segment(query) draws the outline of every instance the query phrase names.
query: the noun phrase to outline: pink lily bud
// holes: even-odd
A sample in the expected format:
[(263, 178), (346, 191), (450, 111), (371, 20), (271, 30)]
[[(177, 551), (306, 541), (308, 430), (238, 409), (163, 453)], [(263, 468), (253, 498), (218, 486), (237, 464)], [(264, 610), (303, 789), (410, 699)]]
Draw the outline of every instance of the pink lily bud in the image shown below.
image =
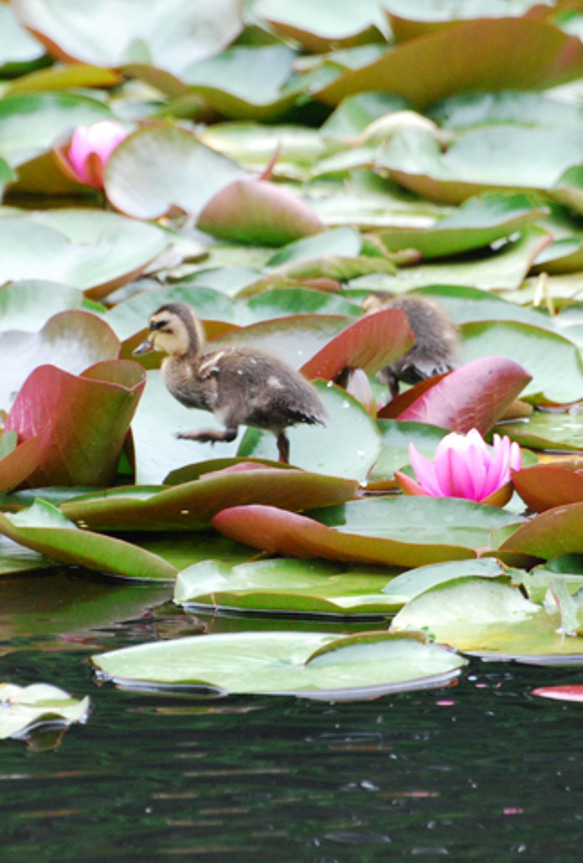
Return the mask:
[(488, 447), (482, 436), (475, 428), (465, 435), (450, 433), (441, 440), (437, 447), (433, 461), (421, 455), (412, 443), (408, 448), (411, 464), (417, 476), (418, 482), (397, 471), (396, 477), (404, 493), (439, 497), (456, 497), (499, 505), (506, 503), (511, 497), (510, 470), (520, 470), (521, 460), (521, 451), (518, 443), (512, 443), (507, 436), (494, 435), (492, 448)]
[(112, 153), (115, 149), (128, 134), (122, 124), (116, 121), (102, 120), (90, 126), (80, 126), (75, 129), (69, 147), (57, 152), (61, 166), (71, 179), (98, 189), (103, 189), (104, 168)]

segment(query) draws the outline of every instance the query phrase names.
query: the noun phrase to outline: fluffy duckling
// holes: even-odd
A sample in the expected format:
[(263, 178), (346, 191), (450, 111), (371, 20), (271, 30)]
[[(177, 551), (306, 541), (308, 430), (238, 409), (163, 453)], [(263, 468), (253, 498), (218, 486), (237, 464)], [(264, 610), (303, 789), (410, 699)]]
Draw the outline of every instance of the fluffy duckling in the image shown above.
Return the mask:
[(384, 368), (379, 375), (381, 380), (388, 384), (392, 397), (398, 396), (399, 390), (399, 381), (409, 384), (415, 384), (430, 377), (450, 371), (458, 367), (459, 340), (456, 326), (440, 306), (429, 298), (418, 295), (399, 296), (385, 292), (379, 292), (366, 298), (363, 304), (364, 311), (368, 314), (387, 308), (401, 309), (407, 316), (416, 341), (415, 345), (392, 364)]
[(268, 430), (276, 435), (280, 463), (289, 463), (289, 441), (285, 429), (298, 423), (326, 424), (327, 414), (313, 387), (298, 373), (280, 358), (265, 351), (246, 346), (231, 346), (205, 351), (204, 330), (193, 310), (186, 303), (170, 303), (161, 307), (149, 317), (149, 336), (133, 353), (140, 354), (153, 349), (167, 353), (161, 367), (164, 383), (172, 395), (185, 406), (210, 411), (225, 426), (224, 430), (208, 429), (177, 434), (179, 438), (210, 442), (235, 440), (240, 424)]

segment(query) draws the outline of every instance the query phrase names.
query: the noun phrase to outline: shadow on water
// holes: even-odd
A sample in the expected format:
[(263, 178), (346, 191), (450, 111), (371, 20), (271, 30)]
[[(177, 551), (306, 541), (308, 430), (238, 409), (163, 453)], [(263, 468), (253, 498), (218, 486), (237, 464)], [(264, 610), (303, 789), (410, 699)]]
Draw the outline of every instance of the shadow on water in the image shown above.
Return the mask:
[(318, 863), (383, 861), (398, 858), (444, 858), (457, 861), (551, 860), (566, 863), (580, 859), (583, 818), (583, 748), (579, 742), (583, 706), (535, 699), (529, 693), (536, 686), (580, 681), (578, 669), (547, 669), (473, 661), (456, 687), (388, 696), (368, 702), (333, 704), (278, 697), (239, 697), (204, 701), (124, 692), (94, 682), (88, 658), (93, 652), (151, 640), (242, 627), (243, 621), (185, 615), (167, 603), (169, 587), (138, 587), (61, 573), (1, 580), (0, 679), (23, 685), (41, 680), (61, 686), (76, 696), (91, 695), (92, 712), (87, 725), (34, 736), (29, 743), (9, 739), (0, 745), (0, 860), (7, 863), (198, 860), (205, 861), (312, 861)]

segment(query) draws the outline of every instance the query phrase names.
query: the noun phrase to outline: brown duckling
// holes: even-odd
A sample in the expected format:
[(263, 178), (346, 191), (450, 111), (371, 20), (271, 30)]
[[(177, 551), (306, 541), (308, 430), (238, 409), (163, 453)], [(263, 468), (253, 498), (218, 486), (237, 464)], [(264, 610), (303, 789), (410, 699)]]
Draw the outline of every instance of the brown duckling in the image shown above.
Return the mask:
[(441, 307), (435, 301), (423, 296), (410, 294), (405, 296), (399, 296), (384, 291), (368, 296), (362, 305), (367, 315), (386, 308), (400, 309), (405, 312), (417, 343), (402, 356), (381, 371), (379, 377), (383, 382), (388, 384), (392, 398), (399, 394), (399, 381), (409, 384), (415, 384), (430, 377), (450, 371), (458, 367), (459, 340), (456, 326)]
[(235, 440), (240, 424), (268, 430), (276, 435), (280, 462), (289, 463), (289, 441), (285, 429), (298, 423), (326, 424), (327, 414), (311, 384), (280, 358), (265, 351), (248, 346), (227, 346), (217, 349), (205, 350), (204, 330), (194, 312), (187, 304), (178, 302), (164, 305), (150, 316), (148, 337), (133, 353), (138, 354), (154, 349), (168, 353), (161, 366), (164, 383), (172, 395), (185, 406), (210, 411), (225, 426), (224, 430), (211, 429), (177, 434), (179, 438), (210, 442)]

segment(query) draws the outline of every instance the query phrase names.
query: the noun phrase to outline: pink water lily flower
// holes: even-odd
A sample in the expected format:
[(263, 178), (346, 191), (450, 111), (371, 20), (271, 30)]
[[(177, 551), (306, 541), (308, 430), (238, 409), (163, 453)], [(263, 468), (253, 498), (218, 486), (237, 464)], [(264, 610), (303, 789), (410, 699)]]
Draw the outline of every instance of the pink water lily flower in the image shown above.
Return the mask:
[(418, 482), (397, 471), (396, 476), (400, 486), (408, 494), (442, 497), (457, 497), (500, 506), (508, 501), (512, 493), (510, 471), (521, 469), (521, 451), (519, 445), (510, 441), (509, 437), (495, 434), (490, 449), (477, 429), (472, 429), (465, 435), (450, 432), (438, 444), (433, 461), (426, 458), (410, 443), (409, 450), (411, 464), (417, 476)]
[(57, 151), (61, 166), (71, 179), (98, 189), (103, 189), (104, 168), (112, 153), (115, 149), (128, 134), (122, 124), (116, 121), (102, 120), (90, 126), (80, 126), (75, 129), (69, 147)]

